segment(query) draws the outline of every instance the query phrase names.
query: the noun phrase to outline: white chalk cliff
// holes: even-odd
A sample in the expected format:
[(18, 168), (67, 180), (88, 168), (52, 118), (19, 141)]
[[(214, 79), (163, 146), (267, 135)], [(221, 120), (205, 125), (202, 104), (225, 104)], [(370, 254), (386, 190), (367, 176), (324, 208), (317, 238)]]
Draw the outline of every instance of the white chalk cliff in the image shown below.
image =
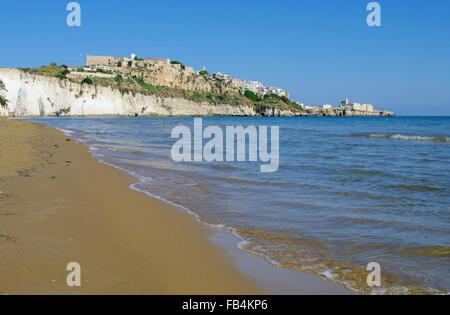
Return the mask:
[[(123, 94), (118, 90), (107, 87), (73, 83), (67, 80), (31, 74), (16, 69), (0, 68), (0, 78), (4, 83), (6, 91), (2, 91), (8, 102), (8, 108), (3, 110), (0, 115), (11, 113), (17, 116), (44, 116), (65, 115), (74, 116), (97, 115), (133, 115), (178, 116), (217, 116), (221, 115), (238, 116), (258, 116), (262, 113), (256, 112), (254, 108), (247, 106), (221, 104), (217, 105), (206, 103), (198, 103), (178, 98), (164, 98), (148, 95), (127, 93)], [(290, 111), (273, 113), (271, 109), (270, 115), (294, 115)]]

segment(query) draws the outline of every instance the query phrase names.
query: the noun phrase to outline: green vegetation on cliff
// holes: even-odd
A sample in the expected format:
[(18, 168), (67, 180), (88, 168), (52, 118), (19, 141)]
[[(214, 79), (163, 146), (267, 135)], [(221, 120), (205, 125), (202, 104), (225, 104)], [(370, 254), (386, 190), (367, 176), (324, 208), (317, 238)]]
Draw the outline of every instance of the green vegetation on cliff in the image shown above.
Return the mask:
[(7, 102), (6, 99), (1, 96), (0, 97), (0, 106), (4, 108), (8, 107), (7, 106)]
[(122, 75), (118, 74), (114, 79), (117, 83), (122, 83), (124, 80)]
[[(7, 100), (0, 95), (0, 107), (5, 108), (7, 107)], [(5, 90), (5, 85), (3, 81), (1, 79), (0, 82), (0, 91), (3, 90)]]
[(169, 63), (174, 64), (179, 64), (183, 70), (186, 68), (184, 64), (182, 62), (176, 61), (172, 61)]
[[(122, 94), (132, 93), (134, 95), (138, 93), (164, 98), (180, 98), (199, 103), (239, 105), (253, 107), (257, 111), (262, 112), (269, 109), (288, 110), (295, 112), (300, 112), (304, 110), (301, 107), (286, 97), (273, 94), (268, 94), (264, 96), (256, 94), (250, 91), (244, 91), (237, 89), (230, 88), (225, 82), (220, 82), (214, 81), (212, 90), (215, 92), (208, 92), (200, 90), (190, 90), (174, 87), (154, 85), (147, 82), (140, 76), (106, 70), (99, 68), (91, 71), (79, 70), (84, 68), (79, 68), (73, 72), (79, 75), (71, 75), (67, 77), (70, 73), (66, 67), (57, 65), (53, 63), (49, 66), (44, 66), (37, 68), (18, 69), (31, 74), (40, 75), (59, 78), (61, 80), (68, 80), (74, 83), (110, 87), (114, 89), (118, 89)], [(210, 79), (206, 77), (207, 72), (199, 72), (206, 84)], [(80, 72), (92, 73), (94, 74), (86, 77), (80, 76)], [(180, 64), (183, 69), (183, 65), (181, 62), (173, 61), (172, 64)], [(94, 75), (99, 72), (102, 75)]]
[(61, 78), (61, 76), (64, 76), (62, 72), (68, 71), (66, 67), (62, 66), (58, 66), (56, 63), (52, 63), (48, 66), (44, 66), (36, 68), (19, 68), (19, 70), (21, 70), (27, 73), (31, 74), (48, 76)]
[(247, 90), (244, 92), (244, 96), (248, 98), (250, 100), (254, 102), (256, 102), (260, 101), (260, 97), (255, 93), (249, 90)]
[(89, 77), (84, 78), (81, 82), (81, 84), (86, 84), (91, 85), (93, 84), (93, 80)]

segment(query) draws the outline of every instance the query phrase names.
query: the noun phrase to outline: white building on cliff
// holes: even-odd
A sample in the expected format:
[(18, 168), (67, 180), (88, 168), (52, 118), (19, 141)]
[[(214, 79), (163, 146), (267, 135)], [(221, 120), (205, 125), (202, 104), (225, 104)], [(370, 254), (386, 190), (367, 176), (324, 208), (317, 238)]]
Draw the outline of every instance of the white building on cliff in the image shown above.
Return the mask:
[(347, 98), (345, 100), (341, 102), (340, 107), (343, 108), (358, 111), (362, 111), (373, 112), (374, 110), (373, 106), (370, 104), (364, 104), (352, 102)]

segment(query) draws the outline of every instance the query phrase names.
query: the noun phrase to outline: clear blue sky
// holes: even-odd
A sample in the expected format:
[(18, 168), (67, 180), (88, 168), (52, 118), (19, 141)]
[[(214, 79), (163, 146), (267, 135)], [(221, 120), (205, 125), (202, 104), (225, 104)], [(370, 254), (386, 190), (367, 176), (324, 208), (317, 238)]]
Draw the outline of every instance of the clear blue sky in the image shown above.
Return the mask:
[(205, 65), (210, 72), (220, 71), (243, 79), (258, 80), (267, 85), (279, 86), (289, 91), (292, 99), (313, 105), (329, 103), (334, 105), (347, 96), (356, 101), (373, 103), (377, 108), (394, 110), (401, 115), (450, 115), (450, 0), (389, 0), (379, 1), (382, 7), (382, 28), (369, 28), (366, 23), (368, 0), (282, 0), (276, 1), (254, 0), (197, 0), (193, 1), (113, 0), (80, 0), (82, 11), (82, 27), (73, 29), (66, 25), (68, 0), (22, 1), (2, 0), (0, 67), (21, 67), (38, 66), (51, 63), (78, 65), (82, 53), (84, 63), (86, 54), (124, 56), (134, 53), (141, 57), (163, 57), (181, 61), (197, 69)]

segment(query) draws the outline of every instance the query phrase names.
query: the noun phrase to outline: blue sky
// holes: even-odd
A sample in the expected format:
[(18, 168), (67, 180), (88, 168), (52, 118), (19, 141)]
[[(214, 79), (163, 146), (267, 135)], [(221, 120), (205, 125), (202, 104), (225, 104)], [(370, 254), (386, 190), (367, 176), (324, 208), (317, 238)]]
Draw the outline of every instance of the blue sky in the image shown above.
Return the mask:
[(180, 61), (197, 69), (205, 65), (210, 72), (220, 71), (243, 79), (258, 80), (267, 85), (279, 86), (289, 91), (292, 99), (311, 105), (330, 104), (337, 105), (345, 96), (360, 102), (373, 103), (377, 108), (393, 110), (402, 115), (450, 115), (450, 0), (379, 0), (382, 10), (382, 27), (370, 29), (366, 23), (368, 0), (281, 0), (277, 1), (253, 0), (228, 1), (208, 0), (159, 1), (147, 0), (79, 0), (82, 10), (82, 27), (69, 28), (66, 23), (68, 0), (24, 1), (2, 0), (0, 67), (23, 67), (38, 66), (55, 62), (61, 64), (78, 65), (82, 53), (84, 63), (86, 54), (99, 55), (126, 56), (133, 53), (141, 57), (162, 57)]

